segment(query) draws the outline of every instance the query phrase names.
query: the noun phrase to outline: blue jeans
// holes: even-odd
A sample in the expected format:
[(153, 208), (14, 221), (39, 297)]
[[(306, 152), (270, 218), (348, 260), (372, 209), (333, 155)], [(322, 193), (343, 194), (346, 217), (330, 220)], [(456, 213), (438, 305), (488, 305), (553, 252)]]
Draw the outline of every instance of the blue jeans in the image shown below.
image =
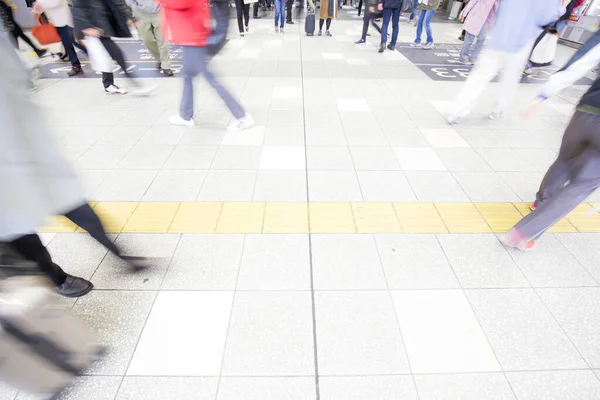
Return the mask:
[[(473, 61), (477, 59), (483, 47), (486, 37), (486, 30), (484, 26), (478, 36), (473, 35), (467, 32), (465, 34), (465, 38), (460, 57), (461, 61), (469, 61), (469, 59), (473, 60)], [(471, 47), (475, 39), (477, 37), (477, 42), (471, 52)]]
[[(286, 8), (285, 10), (286, 3), (285, 5), (285, 0), (274, 0), (275, 6), (275, 15), (274, 19), (275, 21), (275, 27), (280, 26), (278, 27), (283, 28), (285, 23), (285, 16)], [(278, 22), (280, 22), (279, 24), (278, 26)]]
[(413, 5), (410, 17), (411, 22), (413, 19), (414, 21), (415, 16), (416, 16), (418, 4), (418, 0), (413, 0)]
[(381, 44), (384, 45), (387, 43), (388, 27), (391, 18), (392, 21), (392, 36), (390, 46), (395, 47), (397, 40), (399, 29), (399, 23), (400, 9), (396, 8), (385, 8), (383, 11), (383, 21), (381, 31)]
[(64, 47), (70, 62), (73, 67), (81, 67), (81, 65), (76, 52), (74, 46), (79, 48), (87, 53), (87, 50), (82, 46), (79, 43), (75, 42), (73, 28), (67, 25), (60, 27), (55, 27), (58, 34)]
[(417, 27), (416, 35), (415, 44), (421, 44), (421, 37), (423, 29), (423, 25), (425, 24), (425, 28), (427, 36), (427, 43), (433, 43), (434, 39), (433, 39), (431, 27), (430, 22), (432, 18), (435, 13), (435, 10), (421, 10), (419, 16)]

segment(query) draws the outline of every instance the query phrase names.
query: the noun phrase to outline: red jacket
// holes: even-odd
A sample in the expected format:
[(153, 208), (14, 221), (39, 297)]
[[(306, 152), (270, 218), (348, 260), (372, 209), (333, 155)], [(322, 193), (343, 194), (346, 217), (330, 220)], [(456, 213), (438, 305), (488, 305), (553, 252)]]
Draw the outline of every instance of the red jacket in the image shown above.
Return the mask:
[(206, 0), (158, 0), (163, 6), (163, 33), (166, 40), (177, 45), (192, 46), (206, 46), (206, 40), (209, 36), (211, 32), (211, 27), (210, 10)]

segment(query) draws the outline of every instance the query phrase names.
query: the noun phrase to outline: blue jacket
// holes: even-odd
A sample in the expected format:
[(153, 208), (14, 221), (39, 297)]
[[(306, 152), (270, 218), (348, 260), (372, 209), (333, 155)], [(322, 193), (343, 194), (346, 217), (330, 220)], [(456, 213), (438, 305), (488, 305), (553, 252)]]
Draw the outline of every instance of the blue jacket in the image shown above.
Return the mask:
[(533, 45), (533, 42), (539, 34), (542, 27), (548, 24), (556, 21), (559, 17), (565, 13), (565, 9), (562, 5), (560, 0), (500, 0), (499, 5), (494, 26), (489, 34), (490, 38), (488, 45), (491, 49), (510, 52), (518, 52), (522, 50), (524, 46)]

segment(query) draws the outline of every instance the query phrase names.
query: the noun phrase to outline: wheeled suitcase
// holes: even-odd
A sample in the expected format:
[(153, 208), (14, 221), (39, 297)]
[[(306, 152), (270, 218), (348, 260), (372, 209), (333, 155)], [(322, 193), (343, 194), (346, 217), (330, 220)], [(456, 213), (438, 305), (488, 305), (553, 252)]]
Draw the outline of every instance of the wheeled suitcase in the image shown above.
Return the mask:
[(309, 11), (306, 17), (305, 24), (305, 31), (307, 36), (313, 36), (315, 31), (315, 15), (314, 11)]
[[(68, 310), (58, 302), (57, 294), (53, 293), (49, 282), (45, 276), (33, 272), (29, 264), (25, 263), (23, 269), (18, 265), (0, 265), (0, 341), (0, 380), (18, 389), (35, 393), (55, 394), (70, 385), (75, 377), (82, 374), (102, 354), (103, 348), (94, 333)], [(8, 258), (0, 256), (0, 264)]]

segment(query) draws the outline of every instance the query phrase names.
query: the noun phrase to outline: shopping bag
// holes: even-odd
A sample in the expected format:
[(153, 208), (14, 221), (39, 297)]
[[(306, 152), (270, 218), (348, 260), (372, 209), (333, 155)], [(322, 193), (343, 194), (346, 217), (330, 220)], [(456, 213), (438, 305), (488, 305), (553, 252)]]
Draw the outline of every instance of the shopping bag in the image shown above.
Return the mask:
[(88, 56), (93, 70), (100, 72), (113, 72), (113, 64), (112, 59), (104, 46), (101, 42), (99, 38), (95, 37), (85, 36), (84, 41), (88, 52)]
[(43, 13), (36, 18), (36, 24), (32, 28), (31, 32), (34, 38), (42, 45), (48, 45), (54, 43), (60, 42), (61, 40), (55, 27), (49, 23), (47, 19)]
[(555, 58), (557, 49), (558, 39), (559, 38), (557, 34), (547, 33), (544, 36), (534, 49), (531, 55), (530, 60), (531, 64), (538, 67), (551, 65)]

